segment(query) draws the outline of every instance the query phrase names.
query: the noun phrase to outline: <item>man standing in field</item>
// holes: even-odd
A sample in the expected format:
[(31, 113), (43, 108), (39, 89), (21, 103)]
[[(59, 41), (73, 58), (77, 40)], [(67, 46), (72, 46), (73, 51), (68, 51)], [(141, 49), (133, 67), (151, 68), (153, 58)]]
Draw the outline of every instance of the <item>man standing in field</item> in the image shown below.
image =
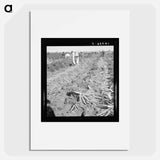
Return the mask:
[(77, 52), (73, 52), (72, 50), (72, 56), (73, 64), (78, 64), (79, 62), (79, 53)]

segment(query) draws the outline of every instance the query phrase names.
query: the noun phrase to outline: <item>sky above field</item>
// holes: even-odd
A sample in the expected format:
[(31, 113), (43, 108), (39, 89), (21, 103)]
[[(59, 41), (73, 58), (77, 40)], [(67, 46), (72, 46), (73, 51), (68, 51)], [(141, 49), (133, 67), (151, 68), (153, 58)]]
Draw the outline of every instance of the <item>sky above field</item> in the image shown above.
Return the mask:
[(113, 46), (59, 46), (61, 47), (57, 46), (47, 46), (47, 52), (51, 52), (49, 53), (56, 52), (69, 52), (73, 51), (82, 52), (89, 52), (104, 51), (113, 51)]

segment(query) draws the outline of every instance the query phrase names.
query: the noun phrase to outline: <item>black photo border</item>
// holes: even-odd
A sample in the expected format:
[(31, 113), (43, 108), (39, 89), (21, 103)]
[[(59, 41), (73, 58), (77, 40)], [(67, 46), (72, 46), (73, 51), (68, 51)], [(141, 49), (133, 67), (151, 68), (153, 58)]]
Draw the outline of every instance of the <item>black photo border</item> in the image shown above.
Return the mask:
[[(41, 38), (41, 122), (119, 122), (119, 38)], [(46, 116), (47, 96), (47, 67), (46, 69), (47, 63), (47, 46), (98, 46), (96, 45), (104, 46), (113, 45), (114, 47), (114, 116), (112, 117), (86, 117), (56, 117), (50, 118)]]

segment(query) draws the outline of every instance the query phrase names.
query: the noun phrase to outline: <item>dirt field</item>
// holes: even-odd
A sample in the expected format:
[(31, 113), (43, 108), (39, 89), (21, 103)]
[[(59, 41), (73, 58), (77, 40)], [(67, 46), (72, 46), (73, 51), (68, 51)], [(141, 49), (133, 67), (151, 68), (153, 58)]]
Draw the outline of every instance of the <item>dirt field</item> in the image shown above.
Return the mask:
[(89, 52), (80, 53), (80, 60), (79, 64), (74, 65), (70, 57), (65, 58), (64, 53), (59, 54), (55, 54), (51, 53), (46, 56), (51, 60), (51, 63), (47, 65), (47, 91), (48, 107), (50, 107), (48, 115), (53, 110), (55, 116), (113, 116), (114, 103), (114, 99), (113, 67), (113, 52), (107, 51), (109, 52), (101, 52), (87, 53)]

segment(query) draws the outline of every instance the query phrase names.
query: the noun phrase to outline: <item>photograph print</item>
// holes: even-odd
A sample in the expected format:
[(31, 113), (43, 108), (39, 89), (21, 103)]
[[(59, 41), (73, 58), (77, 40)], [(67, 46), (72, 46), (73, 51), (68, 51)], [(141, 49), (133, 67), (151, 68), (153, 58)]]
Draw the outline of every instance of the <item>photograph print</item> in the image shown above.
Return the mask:
[(119, 122), (119, 38), (41, 38), (41, 121), (44, 122)]

